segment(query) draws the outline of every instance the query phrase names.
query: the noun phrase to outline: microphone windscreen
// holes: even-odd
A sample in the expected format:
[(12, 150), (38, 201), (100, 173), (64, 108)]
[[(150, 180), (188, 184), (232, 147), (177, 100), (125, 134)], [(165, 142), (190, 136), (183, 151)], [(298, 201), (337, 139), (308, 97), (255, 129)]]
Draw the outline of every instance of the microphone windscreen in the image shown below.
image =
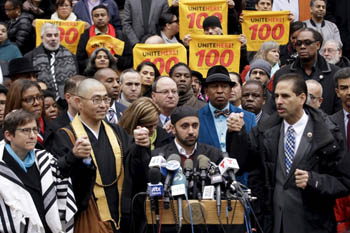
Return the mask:
[(186, 159), (184, 162), (184, 169), (188, 169), (193, 170), (193, 160), (191, 159)]
[(173, 160), (178, 161), (181, 165), (181, 157), (179, 155), (175, 154), (171, 154), (167, 159), (167, 161), (169, 161)]
[(209, 167), (209, 163), (210, 159), (207, 156), (203, 155), (199, 155), (197, 159), (198, 160), (199, 168), (202, 169), (208, 169)]
[(161, 180), (161, 174), (159, 168), (154, 167), (149, 170), (149, 175), (150, 183), (153, 184), (158, 184)]

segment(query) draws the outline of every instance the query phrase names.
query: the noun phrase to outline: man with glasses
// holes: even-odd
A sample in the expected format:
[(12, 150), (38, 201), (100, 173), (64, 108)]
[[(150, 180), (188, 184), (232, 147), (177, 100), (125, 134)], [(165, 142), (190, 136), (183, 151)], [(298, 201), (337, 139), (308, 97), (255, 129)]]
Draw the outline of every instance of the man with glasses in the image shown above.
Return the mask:
[(343, 55), (342, 48), (342, 43), (338, 42), (340, 41), (332, 40), (328, 40), (324, 42), (322, 47), (320, 53), (326, 60), (328, 63), (333, 64), (341, 68), (348, 67), (350, 66), (350, 60), (346, 57)]
[(152, 100), (158, 105), (161, 110), (161, 113), (159, 117), (159, 122), (158, 124), (163, 127), (170, 120), (170, 116), (173, 111), (177, 106), (179, 99), (178, 93), (177, 86), (174, 80), (168, 77), (160, 77), (155, 81), (153, 82), (152, 87)]
[[(56, 155), (66, 154), (71, 155), (67, 160), (75, 166), (72, 172), (73, 187), (81, 192), (81, 194), (87, 193), (91, 194), (90, 203), (95, 200), (101, 217), (103, 222), (108, 222), (115, 232), (129, 232), (129, 222), (132, 193), (141, 192), (147, 183), (145, 174), (143, 164), (148, 164), (148, 159), (140, 155), (144, 154), (143, 149), (147, 149), (150, 145), (150, 140), (148, 134), (148, 129), (142, 128), (134, 131), (134, 143), (131, 143), (131, 139), (125, 130), (115, 124), (111, 124), (104, 121), (111, 100), (104, 85), (100, 82), (94, 79), (85, 79), (79, 85), (77, 92), (76, 102), (79, 110), (79, 115), (76, 115), (70, 125), (66, 126), (66, 129), (57, 131), (52, 152)], [(94, 187), (87, 186), (84, 182), (77, 183), (78, 179), (92, 173), (95, 174)], [(84, 161), (89, 167), (79, 166), (73, 156), (79, 154), (88, 154), (90, 158)], [(82, 139), (82, 143), (89, 142), (87, 145), (79, 149), (75, 148), (71, 142), (77, 139)]]
[(310, 80), (306, 80), (307, 89), (308, 93), (308, 96), (306, 104), (307, 104), (315, 108), (315, 109), (319, 109), (323, 101), (322, 94), (323, 94), (323, 90), (322, 86), (318, 81), (311, 79)]
[(178, 34), (179, 30), (179, 20), (175, 14), (169, 13), (165, 13), (161, 15), (159, 19), (160, 35), (166, 44), (169, 43), (179, 43), (175, 36)]
[(320, 48), (323, 41), (321, 34), (317, 31), (311, 28), (304, 28), (299, 31), (295, 45), (298, 54), (298, 58), (294, 62), (289, 65), (283, 67), (275, 73), (274, 80), (274, 85), (279, 77), (284, 74), (292, 72), (300, 74), (305, 80), (312, 79), (317, 80), (321, 84), (324, 91), (322, 96), (324, 100), (321, 105), (321, 109), (328, 114), (332, 114), (340, 109), (340, 101), (337, 97), (335, 91), (335, 87), (333, 79), (334, 74), (339, 68), (332, 64), (327, 63), (327, 62), (318, 52)]

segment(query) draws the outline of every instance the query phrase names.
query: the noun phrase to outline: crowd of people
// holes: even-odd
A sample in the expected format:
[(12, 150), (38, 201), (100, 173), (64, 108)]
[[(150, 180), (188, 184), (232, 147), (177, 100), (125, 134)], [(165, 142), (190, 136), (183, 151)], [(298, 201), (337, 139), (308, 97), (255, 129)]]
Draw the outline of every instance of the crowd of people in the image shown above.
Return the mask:
[[(170, 7), (168, 0), (0, 0), (0, 151), (0, 232), (104, 232), (152, 232), (152, 227), (147, 226), (143, 198), (135, 200), (138, 194), (147, 191), (147, 185), (150, 181), (150, 161), (161, 154), (166, 159), (177, 153), (181, 159), (181, 167), (191, 159), (194, 169), (198, 167), (198, 159), (204, 154), (212, 163), (219, 164), (225, 154), (237, 160), (240, 167), (236, 181), (251, 189), (252, 195), (257, 197), (252, 206), (255, 220), (252, 224), (256, 231), (268, 233), (350, 232), (350, 60), (350, 17), (347, 0), (308, 0), (298, 1), (276, 0), (227, 0), (228, 12), (227, 33), (239, 35), (241, 50), (239, 70), (232, 72), (222, 65), (212, 66), (205, 75), (190, 68), (187, 63), (179, 62), (171, 67), (168, 75), (162, 75), (155, 64), (149, 61), (134, 64), (133, 49), (136, 44), (159, 44), (182, 43), (188, 51), (191, 38), (189, 33), (181, 40), (179, 36), (179, 0), (173, 0)], [(242, 34), (243, 10), (269, 11), (290, 10), (289, 43), (280, 45), (274, 41), (267, 41), (255, 52), (246, 50), (247, 38)], [(44, 23), (40, 30), (41, 45), (35, 46), (37, 19), (46, 19), (85, 22), (75, 55), (60, 42), (61, 31), (56, 24)], [(104, 47), (88, 50), (89, 39), (100, 35), (107, 35), (125, 42), (121, 56)], [(202, 21), (203, 35), (223, 35), (222, 23), (217, 16), (208, 16)], [(163, 226), (164, 232), (177, 232), (177, 228)], [(208, 228), (196, 226), (194, 232), (208, 232)], [(227, 232), (244, 232), (243, 228), (227, 228)], [(213, 226), (209, 232), (219, 232), (224, 229)], [(95, 216), (94, 222), (87, 218), (92, 212)], [(191, 232), (190, 228), (184, 227), (181, 232)]]

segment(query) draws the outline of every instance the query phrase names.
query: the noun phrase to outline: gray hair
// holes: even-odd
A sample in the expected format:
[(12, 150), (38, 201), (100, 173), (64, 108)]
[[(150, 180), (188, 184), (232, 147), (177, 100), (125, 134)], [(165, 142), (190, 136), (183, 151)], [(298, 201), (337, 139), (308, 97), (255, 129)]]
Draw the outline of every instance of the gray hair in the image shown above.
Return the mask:
[(328, 40), (324, 41), (322, 48), (328, 43), (332, 43), (336, 45), (338, 51), (342, 50), (343, 45), (342, 44), (341, 42), (333, 39)]
[(60, 31), (57, 25), (55, 24), (50, 23), (46, 23), (42, 25), (41, 30), (41, 38), (44, 36), (45, 32), (48, 28), (54, 28), (58, 31), (59, 37), (60, 35)]
[(274, 41), (266, 41), (268, 42), (264, 42), (259, 49), (254, 57), (254, 61), (256, 59), (262, 59), (266, 60), (267, 53), (271, 50), (274, 49), (279, 49), (279, 45)]

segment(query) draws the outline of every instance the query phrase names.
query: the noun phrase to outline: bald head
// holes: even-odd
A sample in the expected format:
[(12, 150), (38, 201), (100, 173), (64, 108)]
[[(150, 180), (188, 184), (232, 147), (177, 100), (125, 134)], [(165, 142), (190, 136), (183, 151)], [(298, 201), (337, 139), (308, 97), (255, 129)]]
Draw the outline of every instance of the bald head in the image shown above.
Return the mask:
[(308, 93), (307, 104), (317, 109), (319, 108), (323, 101), (322, 94), (323, 96), (323, 90), (322, 86), (318, 81), (310, 79), (312, 80), (306, 80), (307, 89)]
[(109, 97), (110, 97), (114, 100), (115, 100), (119, 99), (120, 91), (120, 78), (118, 74), (113, 69), (109, 68), (104, 68), (100, 69), (95, 73), (94, 78), (101, 82), (106, 87)]
[(92, 96), (96, 90), (103, 90), (107, 92), (105, 87), (99, 80), (89, 78), (84, 80), (79, 84), (77, 92), (78, 96), (82, 96), (86, 98), (90, 98), (87, 96)]

